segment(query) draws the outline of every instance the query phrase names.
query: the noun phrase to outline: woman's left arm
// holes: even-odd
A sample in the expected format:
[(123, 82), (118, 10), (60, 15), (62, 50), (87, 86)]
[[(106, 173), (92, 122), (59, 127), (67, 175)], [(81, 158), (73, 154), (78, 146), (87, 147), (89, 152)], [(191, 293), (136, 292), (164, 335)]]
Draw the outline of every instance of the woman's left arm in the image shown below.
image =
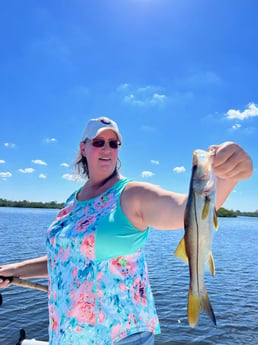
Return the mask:
[(253, 166), (252, 161), (246, 151), (237, 144), (233, 142), (226, 142), (220, 145), (214, 145), (210, 146), (209, 150), (213, 150), (215, 153), (213, 164), (213, 168), (216, 175), (218, 179), (217, 182), (217, 190), (216, 207), (217, 209), (223, 205), (228, 196), (235, 186), (240, 180), (244, 180), (250, 178), (253, 172)]

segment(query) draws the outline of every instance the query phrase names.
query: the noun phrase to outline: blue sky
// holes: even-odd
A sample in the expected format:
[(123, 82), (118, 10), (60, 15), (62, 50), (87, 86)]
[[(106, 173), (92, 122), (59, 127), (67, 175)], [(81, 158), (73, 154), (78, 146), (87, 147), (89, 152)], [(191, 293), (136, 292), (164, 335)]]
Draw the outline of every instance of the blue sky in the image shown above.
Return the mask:
[(83, 183), (74, 179), (72, 166), (86, 122), (90, 118), (104, 115), (113, 118), (119, 125), (124, 140), (120, 153), (122, 174), (133, 179), (150, 182), (171, 190), (186, 193), (189, 185), (193, 149), (207, 149), (210, 144), (218, 144), (224, 141), (235, 141), (244, 147), (252, 157), (255, 170), (252, 179), (239, 183), (229, 197), (224, 206), (228, 208), (253, 211), (258, 209), (258, 156), (257, 152), (258, 136), (258, 24), (257, 20), (258, 4), (256, 0), (87, 0), (54, 0), (1, 1), (0, 22), (1, 49), (0, 54), (0, 197), (13, 200), (52, 201), (62, 202)]

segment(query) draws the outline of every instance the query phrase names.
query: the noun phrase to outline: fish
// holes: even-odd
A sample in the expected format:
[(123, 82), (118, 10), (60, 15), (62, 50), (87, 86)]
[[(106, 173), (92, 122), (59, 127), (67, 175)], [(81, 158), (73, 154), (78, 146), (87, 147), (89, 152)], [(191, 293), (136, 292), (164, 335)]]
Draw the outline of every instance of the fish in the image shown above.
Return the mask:
[(178, 258), (189, 264), (189, 273), (190, 277), (188, 297), (188, 322), (191, 327), (195, 327), (198, 323), (200, 312), (203, 311), (207, 314), (216, 326), (216, 318), (211, 304), (208, 295), (204, 282), (204, 273), (207, 266), (213, 277), (215, 274), (215, 265), (211, 249), (214, 229), (218, 231), (218, 221), (215, 208), (216, 192), (216, 178), (212, 166), (214, 152), (198, 149), (193, 152), (193, 162), (188, 197), (184, 215), (184, 235), (177, 248), (174, 255)]

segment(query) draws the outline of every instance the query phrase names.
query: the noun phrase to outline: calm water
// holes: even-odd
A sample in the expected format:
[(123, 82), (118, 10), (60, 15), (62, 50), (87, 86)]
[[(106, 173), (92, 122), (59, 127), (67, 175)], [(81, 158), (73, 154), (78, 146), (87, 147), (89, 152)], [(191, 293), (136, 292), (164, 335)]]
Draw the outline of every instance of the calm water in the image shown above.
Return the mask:
[[(219, 344), (223, 345), (242, 344), (258, 344), (258, 248), (257, 244), (258, 230), (258, 218), (246, 218), (242, 217), (235, 219), (220, 219), (220, 230), (214, 235), (213, 250), (216, 268), (216, 277), (211, 277), (208, 272), (205, 276), (206, 285), (217, 320), (217, 327), (214, 327), (211, 321), (205, 314), (201, 314), (198, 325), (194, 330), (188, 326), (187, 315), (188, 267), (172, 256), (184, 231), (151, 231), (146, 248), (146, 252), (150, 278), (162, 329), (162, 334), (156, 337), (155, 345), (206, 344)], [(47, 227), (55, 217), (57, 210), (26, 209), (12, 208), (0, 208), (0, 264), (23, 260), (45, 254), (45, 235)], [(0, 308), (0, 345), (15, 345), (19, 337), (19, 328), (25, 328), (28, 338), (36, 338), (40, 340), (48, 340), (48, 322), (47, 297), (46, 293), (15, 287), (0, 291), (3, 297), (3, 304)], [(37, 282), (46, 283), (45, 279), (41, 279)]]

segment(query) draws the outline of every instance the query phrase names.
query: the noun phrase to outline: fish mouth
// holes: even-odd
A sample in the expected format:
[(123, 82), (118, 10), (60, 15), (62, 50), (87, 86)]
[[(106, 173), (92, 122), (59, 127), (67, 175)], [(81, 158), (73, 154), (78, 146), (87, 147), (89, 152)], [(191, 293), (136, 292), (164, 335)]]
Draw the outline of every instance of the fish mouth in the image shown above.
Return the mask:
[(195, 180), (205, 180), (209, 179), (210, 174), (211, 170), (207, 162), (206, 166), (202, 165), (194, 164), (192, 168), (192, 172), (194, 177), (192, 178)]

